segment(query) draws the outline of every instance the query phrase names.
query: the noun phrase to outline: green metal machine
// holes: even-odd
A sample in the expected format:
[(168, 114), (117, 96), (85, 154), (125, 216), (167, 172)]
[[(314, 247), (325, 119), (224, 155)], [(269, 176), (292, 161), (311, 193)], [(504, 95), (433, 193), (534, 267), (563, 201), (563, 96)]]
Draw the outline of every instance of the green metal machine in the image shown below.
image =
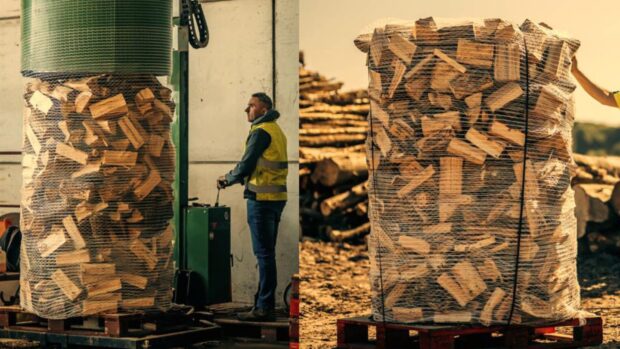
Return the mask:
[[(174, 18), (175, 29), (178, 34), (177, 46), (173, 52), (173, 73), (171, 77), (176, 105), (176, 121), (173, 126), (173, 140), (177, 149), (174, 216), (175, 224), (175, 259), (177, 270), (175, 281), (175, 303), (200, 306), (231, 301), (231, 280), (230, 207), (220, 206), (216, 202), (214, 206), (194, 203), (190, 205), (191, 200), (188, 196), (189, 146), (189, 112), (189, 43), (196, 49), (205, 47), (208, 43), (208, 31), (200, 3), (196, 0), (179, 0), (179, 17)], [(200, 39), (195, 34), (197, 25)]]

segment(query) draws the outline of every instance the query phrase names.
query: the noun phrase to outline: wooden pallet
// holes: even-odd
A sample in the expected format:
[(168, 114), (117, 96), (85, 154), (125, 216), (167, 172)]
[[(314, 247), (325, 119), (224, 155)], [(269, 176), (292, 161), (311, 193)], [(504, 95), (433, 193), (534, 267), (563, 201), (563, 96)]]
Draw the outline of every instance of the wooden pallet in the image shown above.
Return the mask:
[(207, 309), (213, 313), (213, 322), (221, 327), (223, 336), (229, 338), (239, 338), (257, 340), (262, 342), (281, 343), (289, 343), (289, 318), (285, 312), (277, 312), (276, 321), (268, 322), (261, 322), (241, 321), (236, 318), (237, 313), (248, 311), (252, 308), (244, 304), (234, 303), (225, 303), (209, 306)]
[[(601, 344), (603, 339), (602, 330), (602, 321), (600, 317), (587, 318), (585, 326), (579, 326), (579, 320), (575, 319), (557, 323), (540, 326), (525, 326), (521, 325), (503, 326), (498, 326), (430, 325), (413, 325), (377, 322), (364, 317), (341, 319), (337, 321), (337, 349), (388, 349), (406, 348), (431, 349), (480, 348), (519, 348), (536, 349), (559, 348), (575, 348)], [(559, 334), (556, 330), (562, 327), (572, 328), (572, 335)], [(369, 327), (376, 327), (376, 340), (369, 340)]]
[(42, 346), (53, 345), (59, 345), (63, 348), (80, 347), (141, 348), (145, 345), (151, 348), (166, 348), (173, 344), (191, 344), (219, 338), (221, 333), (217, 325), (200, 325), (193, 319), (180, 312), (158, 313), (139, 313), (105, 314), (89, 317), (62, 320), (44, 319), (30, 313), (23, 312), (19, 306), (5, 306), (0, 308), (0, 337), (9, 338), (24, 339), (41, 342)]

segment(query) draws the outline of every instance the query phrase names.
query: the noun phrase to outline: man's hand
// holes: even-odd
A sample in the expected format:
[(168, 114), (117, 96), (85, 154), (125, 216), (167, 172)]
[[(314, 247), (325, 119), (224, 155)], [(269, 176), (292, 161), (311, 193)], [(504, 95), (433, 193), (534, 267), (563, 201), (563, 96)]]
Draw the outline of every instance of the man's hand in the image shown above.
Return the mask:
[(225, 176), (220, 176), (217, 180), (217, 188), (220, 189), (224, 189), (228, 184), (227, 179), (226, 181)]
[(571, 71), (574, 75), (578, 70), (578, 64), (576, 54), (574, 57), (573, 55), (571, 67)]

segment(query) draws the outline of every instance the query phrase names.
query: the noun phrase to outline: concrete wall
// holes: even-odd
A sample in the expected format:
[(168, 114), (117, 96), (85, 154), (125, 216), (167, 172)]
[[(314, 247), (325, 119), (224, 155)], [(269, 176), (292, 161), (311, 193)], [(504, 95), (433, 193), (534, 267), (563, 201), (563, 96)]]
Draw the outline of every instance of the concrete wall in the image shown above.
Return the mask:
[[(22, 102), (23, 84), (19, 70), (20, 50), (19, 4), (19, 0), (4, 0), (0, 10), (0, 104), (3, 108), (0, 108), (0, 152), (19, 151), (21, 147)], [(21, 175), (20, 156), (12, 156), (0, 155), (0, 205), (19, 204), (20, 198)], [(0, 214), (18, 211), (14, 208), (0, 208)]]
[[(216, 178), (231, 169), (242, 154), (242, 147), (249, 128), (243, 111), (252, 92), (263, 91), (272, 95), (272, 0), (231, 0), (219, 2), (207, 2), (203, 4), (211, 34), (211, 42), (208, 48), (190, 52), (190, 197), (199, 197), (201, 202), (213, 203), (216, 195), (215, 184)], [(298, 147), (298, 74), (297, 70), (298, 40), (298, 2), (293, 0), (276, 0), (276, 106), (282, 115), (280, 123), (288, 137), (288, 151), (291, 162), (289, 176), (289, 202), (285, 210), (278, 240), (279, 290), (277, 298), (281, 304), (281, 294), (291, 277), (298, 269)], [(0, 106), (0, 151), (12, 151), (21, 149), (21, 126), (23, 82), (19, 73), (19, 0), (4, 0), (0, 13)], [(237, 186), (221, 192), (220, 202), (232, 208), (233, 299), (240, 302), (252, 302), (257, 282), (256, 261), (252, 253), (250, 237), (246, 222), (245, 202), (242, 198), (242, 186)], [(21, 181), (20, 156), (0, 156), (0, 204), (18, 203)], [(8, 210), (0, 208), (0, 214)]]
[[(272, 13), (271, 0), (234, 0), (203, 3), (211, 34), (211, 43), (206, 49), (190, 52), (190, 168), (189, 195), (199, 197), (200, 201), (214, 203), (216, 195), (215, 181), (217, 177), (232, 169), (243, 153), (243, 145), (249, 129), (244, 110), (252, 93), (262, 91), (272, 95)], [(299, 210), (298, 169), (298, 2), (293, 0), (277, 0), (276, 7), (276, 107), (282, 115), (279, 122), (288, 138), (289, 166), (289, 201), (285, 209), (279, 233), (277, 255), (279, 271), (279, 293), (277, 299), (281, 300), (281, 293), (298, 267)], [(252, 300), (258, 282), (256, 264), (252, 251), (249, 231), (246, 222), (245, 201), (241, 199), (243, 190), (242, 186), (235, 186), (220, 192), (220, 203), (231, 206), (232, 212), (232, 237), (234, 264), (233, 271), (233, 289), (235, 300), (244, 301)]]

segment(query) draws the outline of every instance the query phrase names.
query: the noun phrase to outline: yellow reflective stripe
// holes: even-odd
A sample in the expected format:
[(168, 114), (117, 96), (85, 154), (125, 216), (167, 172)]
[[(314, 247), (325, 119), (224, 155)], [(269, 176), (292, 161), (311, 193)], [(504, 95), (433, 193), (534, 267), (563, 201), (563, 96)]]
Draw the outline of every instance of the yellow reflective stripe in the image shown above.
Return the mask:
[(260, 166), (271, 169), (287, 169), (288, 167), (288, 163), (284, 161), (274, 161), (268, 160), (262, 157), (257, 161), (257, 166)]
[(270, 185), (258, 186), (251, 183), (248, 183), (247, 188), (251, 191), (257, 193), (282, 193), (287, 191), (287, 189), (286, 185)]
[(614, 98), (618, 107), (620, 107), (620, 90), (619, 92), (615, 92), (614, 94)]

